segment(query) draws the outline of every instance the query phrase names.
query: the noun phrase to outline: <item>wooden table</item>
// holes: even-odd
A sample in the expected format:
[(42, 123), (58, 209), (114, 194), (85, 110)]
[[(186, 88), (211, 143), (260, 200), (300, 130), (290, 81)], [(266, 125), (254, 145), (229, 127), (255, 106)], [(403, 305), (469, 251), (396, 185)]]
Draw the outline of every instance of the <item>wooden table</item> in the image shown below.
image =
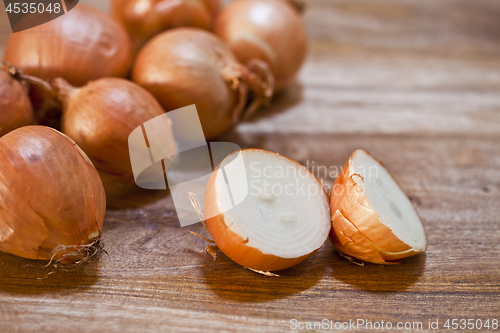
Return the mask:
[[(291, 331), (291, 320), (347, 322), (360, 319), (391, 324), (421, 322), (425, 330), (438, 319), (441, 331), (447, 319), (500, 319), (500, 107), (500, 2), (496, 0), (452, 0), (430, 1), (408, 0), (310, 0), (306, 19), (311, 39), (309, 56), (297, 83), (276, 98), (271, 107), (249, 122), (243, 124), (222, 139), (247, 147), (258, 147), (276, 151), (312, 166), (341, 166), (354, 149), (364, 148), (383, 161), (394, 174), (422, 217), (429, 241), (427, 253), (407, 259), (400, 266), (355, 265), (340, 257), (328, 242), (309, 259), (294, 268), (281, 272), (278, 278), (265, 277), (245, 269), (221, 254), (216, 261), (201, 251), (206, 244), (186, 231), (204, 232), (201, 224), (180, 228), (169, 192), (108, 188), (108, 207), (103, 238), (107, 254), (76, 270), (52, 272), (41, 264), (0, 253), (0, 332), (63, 332), (98, 331), (107, 332), (230, 331), (257, 332)], [(9, 32), (4, 10), (0, 4), (0, 45), (4, 45)], [(318, 175), (329, 185), (334, 181), (326, 175)]]

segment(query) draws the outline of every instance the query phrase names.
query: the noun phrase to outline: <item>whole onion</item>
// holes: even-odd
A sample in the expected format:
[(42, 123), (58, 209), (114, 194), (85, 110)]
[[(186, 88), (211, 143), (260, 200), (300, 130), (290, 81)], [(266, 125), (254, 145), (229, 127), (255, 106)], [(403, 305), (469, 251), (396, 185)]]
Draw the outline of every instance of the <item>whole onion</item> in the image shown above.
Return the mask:
[(165, 30), (185, 26), (195, 27), (207, 30), (211, 28), (213, 20), (219, 8), (219, 0), (113, 0), (112, 6), (114, 16), (120, 21), (130, 34), (135, 45), (138, 47), (142, 46), (145, 42), (157, 34)]
[(167, 112), (182, 107), (195, 104), (198, 111), (205, 136), (207, 140), (220, 136), (238, 121), (245, 111), (249, 91), (253, 91), (256, 97), (248, 113), (270, 99), (274, 90), (274, 80), (266, 64), (258, 60), (252, 62), (245, 67), (237, 61), (229, 48), (219, 39), (214, 35), (203, 30), (192, 28), (178, 28), (160, 34), (147, 43), (138, 55), (132, 71), (133, 80), (144, 87), (154, 95)]
[[(91, 82), (80, 88), (74, 88), (61, 78), (56, 78), (53, 83), (59, 98), (63, 105), (63, 113), (61, 123), (63, 132), (75, 141), (86, 153), (99, 171), (104, 172), (109, 180), (115, 180), (130, 181), (134, 179), (129, 155), (128, 138), (133, 130), (149, 120), (166, 113), (150, 93), (135, 83), (119, 78), (104, 78)], [(171, 130), (164, 135), (171, 139), (162, 143), (171, 152), (172, 160), (176, 150), (175, 141)]]
[(72, 84), (79, 86), (97, 78), (112, 76), (125, 77), (128, 73), (132, 60), (132, 47), (130, 38), (125, 30), (119, 23), (109, 16), (97, 10), (80, 4), (67, 13), (51, 21), (27, 30), (11, 34), (6, 45), (4, 59), (23, 70), (25, 74), (32, 75), (47, 81), (57, 77), (62, 77)]
[(0, 251), (31, 259), (52, 259), (69, 262), (87, 257), (89, 250), (101, 236), (105, 212), (105, 195), (103, 186), (96, 170), (83, 151), (70, 139), (56, 130), (42, 126), (26, 126), (17, 129), (0, 138)]
[(0, 137), (13, 130), (19, 127), (33, 124), (34, 118), (32, 107), (28, 95), (28, 86), (24, 81), (16, 79), (7, 71), (0, 67)]
[(219, 13), (214, 24), (214, 32), (229, 45), (241, 63), (246, 64), (252, 59), (260, 59), (268, 63), (272, 70), (276, 81), (276, 90), (280, 90), (287, 86), (295, 77), (305, 58), (307, 43), (306, 29), (300, 14), (290, 2), (281, 0), (237, 0), (232, 2)]

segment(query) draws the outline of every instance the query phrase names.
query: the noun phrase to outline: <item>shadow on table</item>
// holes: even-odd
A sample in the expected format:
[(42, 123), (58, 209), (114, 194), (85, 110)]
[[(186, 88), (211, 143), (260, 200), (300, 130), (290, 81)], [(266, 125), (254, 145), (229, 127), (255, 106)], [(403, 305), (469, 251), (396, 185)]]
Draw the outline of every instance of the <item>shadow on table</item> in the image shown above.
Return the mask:
[(99, 262), (107, 255), (103, 252), (98, 257), (77, 266), (65, 265), (56, 266), (53, 264), (47, 267), (47, 261), (30, 260), (6, 253), (0, 252), (0, 292), (16, 294), (33, 294), (52, 293), (62, 291), (80, 291), (88, 288), (98, 281)]
[(231, 260), (220, 251), (218, 251), (218, 256), (215, 261), (207, 254), (203, 254), (205, 262), (202, 269), (204, 278), (209, 287), (221, 297), (242, 302), (262, 302), (287, 297), (311, 288), (316, 285), (325, 272), (326, 265), (315, 253), (305, 261), (294, 267), (285, 270), (274, 272), (280, 277), (268, 277), (244, 268)]
[(419, 280), (425, 269), (426, 257), (425, 253), (408, 258), (402, 260), (401, 264), (397, 265), (381, 265), (366, 263), (362, 267), (352, 263), (342, 257), (337, 253), (331, 255), (338, 258), (332, 266), (332, 271), (331, 275), (335, 278), (363, 290), (378, 293), (388, 293), (401, 291), (407, 289)]
[(303, 88), (302, 84), (298, 81), (294, 81), (285, 89), (281, 91), (276, 93), (271, 102), (269, 108), (263, 107), (252, 119), (258, 120), (261, 118), (272, 116), (272, 115), (284, 112), (295, 105), (299, 104), (303, 99)]
[(134, 184), (124, 184), (117, 182), (105, 182), (103, 183), (106, 193), (107, 209), (113, 211), (139, 208), (153, 203), (163, 199), (169, 196), (170, 192), (169, 190), (153, 190), (143, 189)]

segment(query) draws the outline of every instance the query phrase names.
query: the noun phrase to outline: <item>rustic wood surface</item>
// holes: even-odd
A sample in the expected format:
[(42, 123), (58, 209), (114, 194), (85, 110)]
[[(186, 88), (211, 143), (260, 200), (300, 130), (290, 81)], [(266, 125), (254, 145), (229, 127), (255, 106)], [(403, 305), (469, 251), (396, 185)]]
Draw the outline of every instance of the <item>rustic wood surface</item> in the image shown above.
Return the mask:
[[(205, 245), (204, 241), (188, 234), (187, 229), (204, 233), (202, 225), (180, 228), (169, 192), (139, 190), (108, 185), (108, 208), (103, 239), (107, 253), (87, 265), (68, 271), (43, 267), (44, 263), (35, 262), (0, 253), (0, 332), (110, 332), (227, 331), (260, 332), (290, 331), (290, 320), (307, 321), (346, 321), (360, 319), (389, 322), (422, 322), (425, 330), (430, 322), (438, 319), (441, 330), (446, 319), (500, 319), (500, 92), (500, 2), (496, 0), (452, 0), (430, 1), (408, 0), (310, 0), (305, 18), (311, 39), (309, 56), (297, 83), (276, 98), (271, 107), (222, 138), (245, 147), (258, 147), (276, 151), (314, 167), (340, 167), (354, 149), (364, 148), (383, 161), (394, 174), (420, 214), (428, 236), (429, 246), (426, 254), (406, 259), (400, 266), (355, 265), (340, 257), (328, 242), (309, 259), (294, 268), (280, 272), (280, 278), (268, 278), (242, 268), (221, 254), (216, 261), (201, 252)], [(10, 32), (4, 9), (0, 3), (0, 53)], [(332, 185), (334, 178), (320, 173), (326, 185)], [(84, 0), (106, 9), (110, 4)]]

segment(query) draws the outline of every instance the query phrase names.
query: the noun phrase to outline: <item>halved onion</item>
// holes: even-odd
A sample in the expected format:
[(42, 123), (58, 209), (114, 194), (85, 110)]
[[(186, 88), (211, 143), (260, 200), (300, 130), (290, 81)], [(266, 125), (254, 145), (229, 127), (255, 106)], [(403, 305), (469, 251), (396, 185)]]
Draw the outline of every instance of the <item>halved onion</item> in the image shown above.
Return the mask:
[(408, 198), (382, 163), (363, 150), (356, 150), (350, 157), (337, 178), (332, 190), (330, 205), (332, 216), (332, 229), (330, 233), (330, 237), (338, 251), (348, 256), (369, 262), (380, 264), (390, 264), (399, 263), (399, 259), (406, 258), (425, 251), (427, 247), (427, 241), (424, 229), (419, 217)]
[[(292, 160), (276, 153), (258, 149), (248, 149), (240, 152), (245, 168), (230, 166), (234, 153), (224, 159), (210, 178), (205, 192), (204, 205), (205, 215), (209, 217), (206, 221), (207, 228), (218, 247), (232, 260), (245, 267), (260, 271), (276, 271), (291, 267), (306, 259), (323, 245), (330, 230), (330, 215), (327, 196), (320, 182), (307, 168)], [(245, 195), (247, 189), (249, 194), (240, 203), (227, 210), (223, 207), (231, 207), (234, 199)], [(228, 196), (228, 185), (232, 194)], [(229, 179), (229, 186), (224, 180)]]

